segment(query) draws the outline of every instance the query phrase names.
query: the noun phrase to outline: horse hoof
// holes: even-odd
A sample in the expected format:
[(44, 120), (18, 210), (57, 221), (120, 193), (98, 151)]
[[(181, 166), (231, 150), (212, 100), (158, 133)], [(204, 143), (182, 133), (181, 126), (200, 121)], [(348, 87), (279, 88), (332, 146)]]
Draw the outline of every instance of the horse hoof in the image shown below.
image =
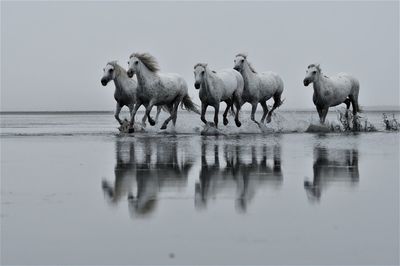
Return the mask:
[(149, 120), (150, 125), (153, 126), (155, 125), (155, 121), (153, 120)]
[(134, 133), (135, 129), (134, 131), (134, 128), (129, 128), (128, 133)]
[(268, 122), (266, 123), (270, 123), (271, 121), (271, 117), (267, 117), (266, 121)]
[(161, 130), (163, 130), (167, 129), (167, 126), (166, 125), (162, 125)]
[(225, 126), (228, 124), (228, 119), (224, 118), (223, 123)]
[(241, 127), (241, 122), (239, 121), (235, 121), (237, 127)]

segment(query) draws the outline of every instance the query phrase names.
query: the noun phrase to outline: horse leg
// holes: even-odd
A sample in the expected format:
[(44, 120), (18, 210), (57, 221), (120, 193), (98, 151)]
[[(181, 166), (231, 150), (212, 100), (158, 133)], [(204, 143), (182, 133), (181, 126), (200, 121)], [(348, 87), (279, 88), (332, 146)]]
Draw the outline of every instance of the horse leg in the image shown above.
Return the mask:
[(346, 98), (343, 103), (347, 104), (346, 105), (346, 110), (345, 117), (348, 118), (348, 113), (350, 106), (351, 102), (350, 98)]
[(329, 107), (326, 107), (322, 109), (321, 110), (320, 123), (323, 124), (325, 123), (325, 121), (328, 111)]
[(120, 112), (122, 108), (122, 106), (117, 102), (114, 116), (117, 121), (118, 121), (121, 126), (122, 124), (122, 122), (119, 117)]
[(322, 120), (322, 108), (321, 108), (317, 106), (316, 107), (318, 114), (318, 115), (320, 119), (320, 123), (323, 123), (321, 122)]
[(178, 115), (175, 115), (172, 120), (174, 128), (176, 126), (177, 116)]
[(235, 123), (237, 127), (240, 127), (241, 125), (241, 123), (239, 119), (239, 114), (241, 107), (240, 101), (236, 101), (235, 104), (236, 108), (235, 119)]
[(351, 95), (349, 97), (352, 105), (353, 113), (353, 130), (358, 131), (362, 128), (361, 127), (357, 116), (357, 112), (359, 111), (358, 100), (355, 96)]
[(226, 107), (226, 108), (223, 114), (223, 124), (226, 126), (227, 125), (229, 121), (228, 122), (227, 116), (228, 112), (232, 105), (233, 104), (231, 100), (227, 100), (225, 101), (227, 106)]
[(273, 96), (274, 100), (274, 104), (272, 108), (269, 112), (267, 118), (267, 123), (270, 123), (271, 121), (271, 117), (274, 110), (279, 107), (282, 103), (281, 98), (280, 100), (281, 94), (279, 93), (277, 93)]
[(135, 114), (136, 116), (137, 111), (142, 104), (140, 101), (137, 101), (135, 106), (131, 114), (131, 119), (129, 127), (130, 128), (129, 131), (130, 133), (133, 132), (133, 127), (135, 119)]
[(216, 128), (218, 128), (218, 123), (219, 107), (220, 107), (219, 102), (218, 104), (214, 106), (215, 111), (214, 116), (214, 123)]
[(207, 124), (207, 120), (205, 118), (206, 108), (207, 110), (208, 104), (202, 102), (201, 115), (201, 119), (203, 123)]
[(259, 123), (255, 120), (255, 113), (257, 108), (258, 102), (253, 102), (252, 104), (251, 119), (254, 123), (255, 122), (258, 126)]
[(150, 114), (151, 112), (151, 110), (154, 105), (153, 101), (152, 103), (151, 101), (146, 108), (146, 115), (151, 126), (154, 126), (155, 125), (155, 121), (152, 118)]
[[(355, 116), (359, 110), (358, 102), (358, 98), (357, 100), (353, 95), (349, 95), (349, 100), (351, 103), (352, 104), (353, 116)], [(350, 104), (349, 102), (348, 109), (349, 109)]]
[(146, 122), (147, 116), (146, 111), (142, 119), (142, 126), (145, 127), (146, 127)]
[(159, 116), (162, 108), (162, 106), (157, 106), (157, 111), (156, 115), (155, 122), (158, 123)]
[(170, 117), (167, 118), (164, 122), (161, 128), (162, 130), (166, 129), (168, 124), (171, 120), (175, 118), (176, 119), (178, 108), (180, 103), (182, 99), (183, 98), (177, 98), (174, 103), (172, 112), (171, 113)]
[(262, 101), (261, 104), (261, 105), (263, 109), (263, 115), (261, 121), (260, 119), (260, 123), (264, 124), (265, 118), (266, 117), (268, 113), (268, 109), (266, 101)]

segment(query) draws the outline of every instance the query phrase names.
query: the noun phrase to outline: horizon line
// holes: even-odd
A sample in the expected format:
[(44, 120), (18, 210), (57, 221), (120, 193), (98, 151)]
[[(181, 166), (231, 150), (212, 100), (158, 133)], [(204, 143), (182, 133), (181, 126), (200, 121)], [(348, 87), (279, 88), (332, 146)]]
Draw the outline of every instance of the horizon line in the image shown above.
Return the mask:
[[(113, 113), (115, 110), (16, 110), (14, 111), (0, 111), (0, 115), (7, 114), (27, 114), (32, 113), (30, 114), (51, 113), (68, 113), (72, 114), (74, 113), (78, 114), (85, 113)], [(400, 111), (400, 105), (389, 105), (385, 106), (362, 106), (362, 109), (366, 111)], [(308, 111), (315, 111), (315, 108), (309, 107), (301, 107), (297, 108), (288, 108), (280, 109), (280, 111), (297, 111), (301, 112)], [(252, 110), (242, 110), (240, 111), (249, 112)], [(120, 112), (128, 112), (127, 110), (123, 110)], [(137, 112), (144, 112), (144, 110), (141, 110)], [(212, 110), (208, 110), (209, 112), (213, 112)], [(257, 112), (262, 111), (258, 110)]]

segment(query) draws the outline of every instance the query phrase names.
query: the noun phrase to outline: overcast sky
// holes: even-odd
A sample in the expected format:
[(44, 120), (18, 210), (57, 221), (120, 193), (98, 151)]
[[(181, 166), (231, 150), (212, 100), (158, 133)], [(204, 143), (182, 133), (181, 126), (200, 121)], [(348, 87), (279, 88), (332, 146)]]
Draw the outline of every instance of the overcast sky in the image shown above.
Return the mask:
[(114, 86), (110, 83), (106, 88), (100, 85), (102, 70), (108, 60), (118, 60), (126, 69), (128, 56), (133, 52), (151, 52), (158, 60), (162, 71), (180, 73), (186, 80), (189, 86), (189, 94), (199, 103), (198, 94), (193, 85), (193, 65), (198, 62), (207, 62), (212, 69), (232, 68), (235, 53), (246, 52), (250, 61), (258, 71), (272, 70), (280, 74), (284, 81), (285, 108), (312, 108), (312, 87), (304, 87), (302, 83), (307, 65), (316, 62), (321, 64), (322, 71), (328, 76), (341, 72), (351, 73), (359, 79), (361, 84), (359, 101), (361, 106), (384, 105), (399, 105), (399, 2), (314, 2), (110, 2), (5, 2), (1, 1), (1, 111), (32, 110), (36, 111), (55, 110), (112, 110), (115, 105), (113, 97)]

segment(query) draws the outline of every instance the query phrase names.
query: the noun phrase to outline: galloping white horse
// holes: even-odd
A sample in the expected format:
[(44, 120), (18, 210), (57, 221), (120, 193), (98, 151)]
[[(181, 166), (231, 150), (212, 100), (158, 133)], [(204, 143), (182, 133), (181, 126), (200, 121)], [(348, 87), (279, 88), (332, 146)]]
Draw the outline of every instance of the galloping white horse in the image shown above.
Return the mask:
[(202, 103), (201, 114), (201, 119), (206, 125), (207, 123), (205, 116), (206, 110), (209, 104), (215, 108), (214, 119), (215, 126), (218, 127), (218, 117), (220, 102), (222, 101), (226, 102), (227, 106), (223, 115), (223, 124), (227, 126), (228, 122), (227, 115), (230, 108), (235, 104), (236, 107), (235, 122), (238, 128), (242, 125), (239, 119), (239, 113), (241, 105), (241, 100), (244, 84), (243, 78), (239, 72), (233, 69), (226, 69), (216, 72), (209, 69), (206, 64), (199, 63), (194, 66), (195, 85), (194, 83), (195, 89), (200, 89), (199, 96)]
[[(282, 104), (281, 97), (284, 87), (283, 81), (276, 73), (270, 72), (257, 73), (247, 60), (247, 55), (241, 53), (236, 56), (234, 63), (234, 69), (238, 71), (242, 74), (244, 81), (244, 88), (242, 98), (243, 105), (246, 101), (252, 105), (251, 120), (257, 123), (254, 116), (257, 108), (258, 103), (260, 103), (263, 109), (263, 115), (260, 122), (263, 123), (267, 115), (267, 123), (271, 122), (271, 116), (274, 110)], [(267, 102), (272, 96), (274, 99), (274, 104), (271, 110), (268, 112)]]
[[(132, 79), (127, 76), (126, 70), (116, 63), (118, 61), (112, 61), (107, 64), (103, 70), (103, 75), (101, 79), (101, 85), (105, 86), (112, 80), (114, 81), (115, 87), (114, 97), (116, 101), (116, 107), (114, 116), (121, 126), (122, 122), (119, 117), (120, 112), (123, 106), (127, 106), (132, 114), (136, 100), (137, 83), (136, 78)], [(157, 108), (156, 121), (157, 121), (161, 110), (161, 106)], [(142, 118), (142, 122), (145, 126), (146, 115)]]
[(304, 86), (307, 86), (311, 83), (313, 83), (314, 92), (313, 96), (313, 100), (319, 115), (321, 124), (324, 124), (329, 107), (336, 106), (344, 102), (349, 110), (350, 102), (352, 105), (354, 118), (360, 110), (358, 103), (359, 85), (359, 81), (354, 77), (345, 73), (340, 73), (332, 77), (328, 77), (322, 74), (321, 69), (319, 65), (312, 64), (307, 67), (306, 76), (303, 81)]
[(147, 53), (134, 53), (130, 56), (128, 64), (129, 68), (127, 73), (130, 78), (136, 73), (139, 85), (137, 92), (137, 101), (135, 107), (132, 112), (130, 125), (132, 130), (135, 115), (139, 107), (143, 104), (146, 108), (146, 113), (149, 123), (153, 126), (155, 125), (155, 121), (151, 118), (150, 113), (153, 106), (157, 106), (166, 105), (169, 110), (171, 110), (171, 115), (164, 122), (161, 129), (166, 129), (169, 122), (173, 119), (173, 124), (175, 125), (177, 117), (177, 111), (180, 103), (189, 111), (200, 113), (197, 108), (188, 95), (188, 88), (184, 79), (179, 74), (161, 74), (157, 73), (159, 69), (156, 59), (151, 55)]

